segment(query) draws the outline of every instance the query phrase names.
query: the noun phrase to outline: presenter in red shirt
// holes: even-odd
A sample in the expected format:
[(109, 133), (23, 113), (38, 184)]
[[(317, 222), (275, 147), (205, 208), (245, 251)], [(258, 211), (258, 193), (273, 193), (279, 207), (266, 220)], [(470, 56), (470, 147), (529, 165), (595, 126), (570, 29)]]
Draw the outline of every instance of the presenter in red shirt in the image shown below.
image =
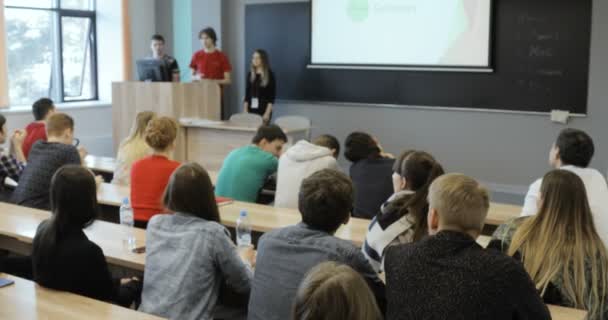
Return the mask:
[(190, 65), (191, 71), (192, 69), (193, 80), (199, 80), (204, 79), (217, 81), (221, 85), (229, 85), (231, 82), (231, 72), (232, 68), (228, 59), (227, 56), (216, 47), (217, 39), (217, 34), (213, 28), (208, 27), (200, 31), (199, 36), (203, 49), (196, 52), (193, 56)]

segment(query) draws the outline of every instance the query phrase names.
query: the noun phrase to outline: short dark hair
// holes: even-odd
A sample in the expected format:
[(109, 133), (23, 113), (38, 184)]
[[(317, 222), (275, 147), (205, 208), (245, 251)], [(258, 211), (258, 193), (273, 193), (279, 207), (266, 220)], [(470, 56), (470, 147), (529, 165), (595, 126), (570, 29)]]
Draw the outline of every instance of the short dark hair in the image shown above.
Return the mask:
[(589, 166), (595, 151), (593, 140), (586, 132), (578, 129), (567, 128), (561, 131), (554, 145), (559, 149), (559, 155), (561, 162), (565, 165), (571, 165), (585, 168)]
[(300, 190), (298, 207), (302, 217), (302, 221), (311, 227), (328, 232), (335, 232), (341, 225), (347, 221), (353, 209), (354, 193), (353, 185), (348, 176), (338, 171), (330, 169), (325, 169), (315, 173), (303, 180)]
[(158, 34), (154, 34), (151, 38), (151, 41), (159, 41), (163, 42), (163, 44), (165, 43), (165, 39), (162, 35)]
[(361, 160), (375, 157), (379, 157), (381, 151), (376, 142), (372, 136), (366, 133), (362, 132), (353, 132), (346, 138), (345, 145), (345, 156), (349, 161), (353, 162), (357, 162)]
[(178, 212), (195, 216), (209, 221), (220, 222), (219, 212), (214, 193), (214, 188), (208, 173), (202, 166), (196, 163), (187, 163), (180, 166), (171, 176), (163, 197), (164, 206), (168, 209), (174, 212)]
[(206, 27), (199, 32), (199, 39), (201, 39), (204, 33), (206, 35), (213, 40), (213, 43), (216, 44), (218, 39), (217, 36), (216, 32), (213, 28), (209, 27)]
[(326, 147), (329, 149), (334, 149), (336, 153), (336, 156), (340, 154), (340, 144), (337, 138), (334, 136), (328, 134), (324, 134), (316, 138), (313, 142), (313, 144)]
[(4, 116), (0, 114), (0, 129), (6, 124), (6, 120), (5, 116)]
[(258, 128), (256, 135), (252, 138), (252, 143), (259, 144), (264, 138), (267, 142), (271, 143), (276, 140), (281, 140), (287, 143), (288, 139), (287, 136), (279, 126), (273, 124), (269, 125), (264, 125)]
[(55, 108), (53, 100), (52, 100), (48, 98), (42, 98), (38, 100), (32, 105), (32, 109), (35, 120), (38, 121), (44, 120), (48, 113)]

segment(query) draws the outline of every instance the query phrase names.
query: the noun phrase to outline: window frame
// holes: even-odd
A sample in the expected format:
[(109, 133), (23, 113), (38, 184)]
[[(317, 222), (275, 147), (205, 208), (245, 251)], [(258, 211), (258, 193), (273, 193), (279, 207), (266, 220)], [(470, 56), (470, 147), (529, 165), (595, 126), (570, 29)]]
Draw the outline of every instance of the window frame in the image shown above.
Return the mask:
[[(61, 5), (62, 0), (52, 0), (51, 8), (41, 7), (35, 7), (8, 5), (3, 6), (6, 9), (12, 9), (31, 10), (46, 11), (55, 13), (53, 21), (53, 32), (56, 34), (53, 45), (53, 63), (51, 67), (51, 80), (49, 90), (49, 96), (53, 99), (59, 99), (58, 103), (70, 103), (92, 101), (99, 101), (98, 68), (97, 63), (98, 59), (97, 46), (97, 23), (96, 0), (90, 0), (93, 6), (92, 10), (67, 9), (63, 9)], [(63, 25), (62, 20), (64, 17), (83, 18), (90, 20), (90, 28), (86, 45), (90, 47), (90, 63), (92, 87), (93, 93), (91, 98), (83, 99), (72, 99), (66, 100), (66, 96), (64, 80), (63, 59)]]

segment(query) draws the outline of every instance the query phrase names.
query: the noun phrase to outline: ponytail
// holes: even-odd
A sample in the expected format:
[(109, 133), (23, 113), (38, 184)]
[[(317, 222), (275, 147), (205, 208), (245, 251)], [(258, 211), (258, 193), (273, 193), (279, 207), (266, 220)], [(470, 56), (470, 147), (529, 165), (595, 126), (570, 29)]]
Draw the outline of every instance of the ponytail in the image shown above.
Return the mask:
[(428, 191), (430, 186), (434, 180), (445, 173), (443, 168), (429, 153), (418, 151), (413, 151), (403, 161), (401, 168), (401, 174), (406, 180), (410, 188), (414, 193), (403, 197), (395, 204), (399, 206), (399, 216), (402, 217), (408, 214), (412, 217), (415, 222), (414, 227), (414, 241), (417, 241), (427, 235), (428, 229), (427, 221), (426, 217), (428, 212)]

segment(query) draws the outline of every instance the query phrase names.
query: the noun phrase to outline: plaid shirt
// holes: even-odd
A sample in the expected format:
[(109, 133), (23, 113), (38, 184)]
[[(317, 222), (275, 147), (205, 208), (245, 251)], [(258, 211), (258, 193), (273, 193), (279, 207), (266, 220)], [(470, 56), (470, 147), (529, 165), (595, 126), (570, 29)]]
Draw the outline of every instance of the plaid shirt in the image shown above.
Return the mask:
[(4, 154), (3, 150), (0, 148), (0, 178), (3, 186), (3, 182), (6, 177), (9, 177), (17, 182), (25, 166), (25, 163), (19, 161), (12, 155), (8, 155)]

